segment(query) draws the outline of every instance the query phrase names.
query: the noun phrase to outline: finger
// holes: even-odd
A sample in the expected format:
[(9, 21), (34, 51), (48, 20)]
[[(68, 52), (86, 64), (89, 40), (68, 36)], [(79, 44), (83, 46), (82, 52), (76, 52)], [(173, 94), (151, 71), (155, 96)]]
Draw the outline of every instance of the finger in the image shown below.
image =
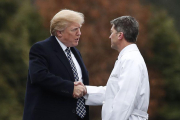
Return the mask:
[(76, 99), (80, 98), (79, 97), (79, 95), (74, 95), (73, 97)]
[(82, 83), (83, 82), (78, 81), (74, 82), (74, 85), (80, 85), (84, 86), (84, 84)]
[(75, 96), (79, 98), (81, 97), (83, 92), (82, 90), (83, 89), (79, 90), (77, 95)]
[(82, 97), (83, 91), (82, 89), (78, 91), (78, 95), (77, 96), (78, 98)]
[(87, 94), (87, 90), (85, 89), (84, 93), (83, 91), (83, 96)]
[(77, 84), (80, 85), (84, 86), (84, 85), (81, 81), (77, 81)]
[(83, 92), (82, 92), (80, 97), (83, 97)]
[(75, 94), (74, 96), (73, 94), (73, 98), (76, 98)]
[(78, 82), (74, 82), (74, 85), (77, 86), (78, 84)]
[(83, 96), (87, 94), (86, 88), (84, 86)]
[(85, 95), (87, 91), (86, 92), (86, 87), (84, 85), (83, 90), (83, 97)]
[(75, 96), (74, 98), (77, 99), (79, 97)]
[(85, 90), (86, 90), (85, 94), (87, 94), (87, 87), (85, 85)]
[(74, 94), (73, 97), (74, 98), (76, 98), (78, 96)]

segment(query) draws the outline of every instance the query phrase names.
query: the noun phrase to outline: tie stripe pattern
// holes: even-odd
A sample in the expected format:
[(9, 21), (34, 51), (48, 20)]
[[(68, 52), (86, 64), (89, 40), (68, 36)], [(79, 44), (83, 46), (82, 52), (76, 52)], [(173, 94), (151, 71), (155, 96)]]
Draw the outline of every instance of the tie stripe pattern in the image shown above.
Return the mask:
[[(76, 109), (76, 113), (79, 117), (84, 118), (84, 117), (86, 114), (86, 110), (84, 102), (84, 98), (82, 97), (80, 98), (78, 98), (77, 103)], [(70, 49), (68, 46), (65, 51), (66, 51), (68, 60), (69, 60), (74, 76), (75, 80), (76, 81), (80, 80), (79, 79), (78, 75), (77, 70), (71, 56)]]

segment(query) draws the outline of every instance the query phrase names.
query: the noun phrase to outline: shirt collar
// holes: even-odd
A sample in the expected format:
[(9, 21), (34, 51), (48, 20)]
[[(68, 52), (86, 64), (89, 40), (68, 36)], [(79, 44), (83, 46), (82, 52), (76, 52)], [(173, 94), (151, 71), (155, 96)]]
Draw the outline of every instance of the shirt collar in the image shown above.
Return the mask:
[(119, 54), (118, 59), (120, 59), (125, 53), (133, 51), (139, 51), (139, 50), (136, 44), (131, 44), (122, 49), (120, 53)]
[(66, 45), (65, 45), (55, 36), (56, 39), (63, 50), (65, 53), (65, 51), (67, 47)]

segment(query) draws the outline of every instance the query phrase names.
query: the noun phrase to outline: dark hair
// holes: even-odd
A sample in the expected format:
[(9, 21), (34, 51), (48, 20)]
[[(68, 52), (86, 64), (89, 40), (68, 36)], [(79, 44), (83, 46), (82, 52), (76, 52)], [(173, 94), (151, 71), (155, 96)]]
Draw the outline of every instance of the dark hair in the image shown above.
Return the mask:
[(134, 18), (130, 16), (121, 16), (123, 17), (119, 17), (115, 19), (110, 22), (113, 26), (114, 24), (114, 29), (118, 32), (123, 32), (124, 36), (126, 40), (126, 41), (135, 43), (137, 40), (138, 33), (139, 29), (139, 25), (135, 18)]

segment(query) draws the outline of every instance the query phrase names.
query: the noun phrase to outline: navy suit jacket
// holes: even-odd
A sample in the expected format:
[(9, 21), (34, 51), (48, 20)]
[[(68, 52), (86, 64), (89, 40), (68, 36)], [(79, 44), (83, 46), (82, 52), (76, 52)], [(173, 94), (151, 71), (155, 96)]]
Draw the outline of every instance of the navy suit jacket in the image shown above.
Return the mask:
[[(77, 120), (76, 109), (77, 99), (72, 98), (74, 86), (74, 79), (73, 72), (71, 68), (70, 64), (64, 52), (54, 36), (51, 36), (45, 40), (36, 43), (31, 47), (29, 55), (29, 65), (27, 85), (26, 91), (24, 111), (23, 120)], [(86, 86), (89, 84), (88, 73), (82, 59), (79, 51), (75, 47), (71, 47), (71, 51), (72, 51), (80, 66), (82, 71), (83, 82)], [(87, 113), (84, 120), (89, 120), (89, 110), (87, 106), (86, 107)]]

